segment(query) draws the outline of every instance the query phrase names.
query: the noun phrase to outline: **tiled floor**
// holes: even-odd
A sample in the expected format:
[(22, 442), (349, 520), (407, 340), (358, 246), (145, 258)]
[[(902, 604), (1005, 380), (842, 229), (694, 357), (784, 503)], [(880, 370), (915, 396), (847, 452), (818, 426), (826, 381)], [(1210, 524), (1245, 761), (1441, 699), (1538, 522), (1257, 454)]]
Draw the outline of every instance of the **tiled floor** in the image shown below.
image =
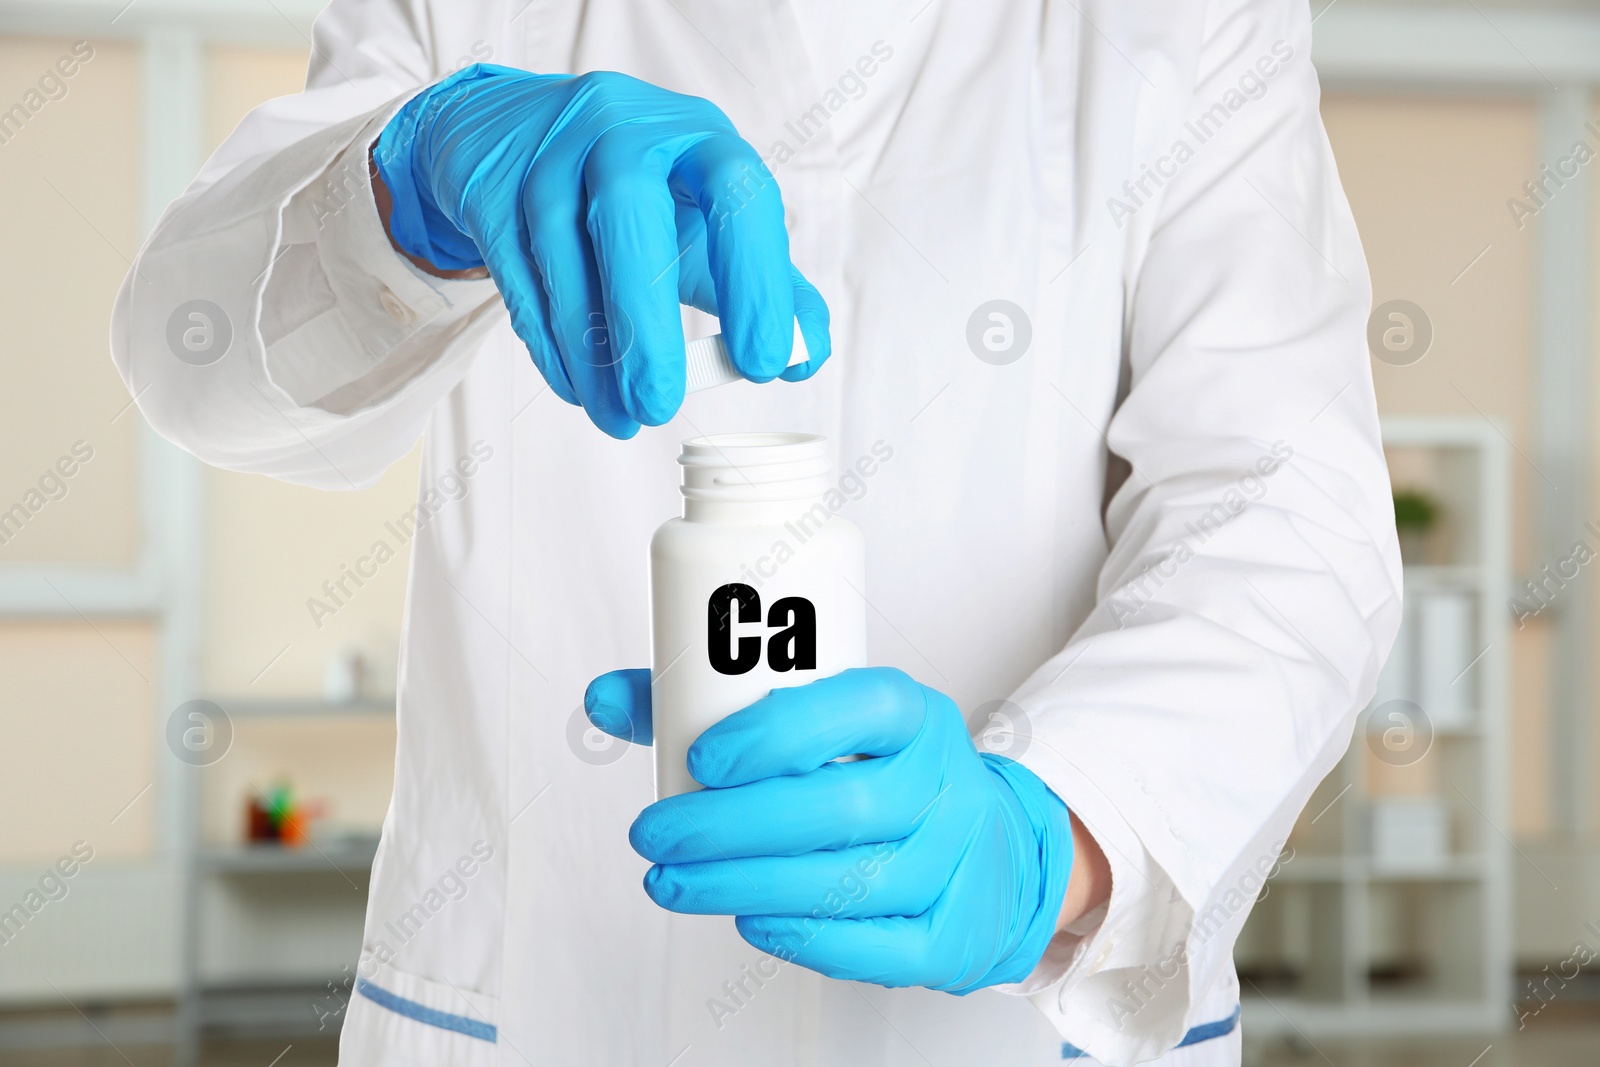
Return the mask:
[[(208, 1043), (203, 1050), (202, 1067), (334, 1067), (337, 1059), (337, 1042), (324, 1038), (290, 1040)], [(0, 1050), (0, 1067), (151, 1067), (170, 1067), (171, 1057), (168, 1047), (120, 1044), (114, 1049), (108, 1045), (64, 1050)]]
[(1495, 1035), (1438, 1039), (1393, 1039), (1377, 1041), (1318, 1039), (1313, 1046), (1301, 1041), (1291, 1045), (1277, 1042), (1262, 1046), (1246, 1041), (1245, 1067), (1481, 1067), (1600, 1067), (1600, 1006), (1574, 1006), (1563, 1011), (1553, 1007), (1528, 1022), (1524, 1030)]

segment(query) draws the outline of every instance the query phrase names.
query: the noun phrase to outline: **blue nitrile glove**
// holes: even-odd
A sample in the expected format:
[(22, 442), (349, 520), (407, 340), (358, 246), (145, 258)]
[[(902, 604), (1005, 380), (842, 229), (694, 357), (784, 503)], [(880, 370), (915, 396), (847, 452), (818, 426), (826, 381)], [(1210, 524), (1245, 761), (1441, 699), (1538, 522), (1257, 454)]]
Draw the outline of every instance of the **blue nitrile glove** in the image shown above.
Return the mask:
[[(707, 789), (659, 801), (642, 811), (629, 832), (634, 848), (653, 863), (644, 884), (655, 903), (677, 912), (735, 915), (738, 932), (754, 947), (833, 977), (894, 987), (923, 986), (958, 993), (1022, 980), (1034, 969), (1053, 935), (1071, 871), (1073, 850), (1068, 808), (1035, 775), (1017, 763), (976, 750), (957, 707), (948, 697), (891, 668), (864, 668), (793, 688), (780, 689), (706, 730), (689, 750), (689, 770)], [(617, 671), (594, 680), (584, 699), (592, 723), (617, 737), (649, 740), (649, 671)], [(879, 757), (855, 762), (829, 762), (854, 752)]]
[[(557, 77), (479, 63), (461, 70), (412, 99), (385, 128), (373, 150), (374, 163), (393, 200), (389, 229), (400, 248), (446, 271), (487, 266), (535, 363), (555, 393), (584, 408), (598, 427), (619, 439), (671, 419), (683, 401), (685, 381), (680, 301), (719, 316), (733, 366), (752, 381), (801, 380), (813, 374), (829, 354), (828, 311), (819, 293), (790, 263), (783, 207), (776, 180), (716, 105), (609, 71)], [(797, 315), (811, 358), (787, 370)]]

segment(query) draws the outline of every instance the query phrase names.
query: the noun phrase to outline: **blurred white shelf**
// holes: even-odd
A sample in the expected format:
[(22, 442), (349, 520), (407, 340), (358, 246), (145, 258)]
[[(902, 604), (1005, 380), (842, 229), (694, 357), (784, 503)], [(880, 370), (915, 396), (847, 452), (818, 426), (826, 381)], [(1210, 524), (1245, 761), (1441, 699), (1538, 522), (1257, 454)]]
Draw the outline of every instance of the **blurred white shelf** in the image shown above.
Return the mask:
[(318, 978), (246, 983), (224, 982), (206, 984), (200, 1006), (200, 1024), (206, 1031), (221, 1031), (236, 1037), (328, 1036), (337, 1033), (343, 1012), (331, 1019), (320, 1019), (314, 1006), (339, 1004), (331, 990), (339, 989), (342, 997), (349, 996), (348, 976), (328, 975)]
[(1363, 861), (1365, 878), (1371, 882), (1436, 882), (1471, 881), (1483, 878), (1486, 870), (1486, 860), (1480, 855), (1459, 855), (1448, 857), (1440, 862), (1409, 865), (1390, 862), (1377, 862), (1370, 859)]
[[(192, 837), (184, 898), (192, 904), (185, 912), (181, 984), (176, 1026), (181, 1045), (191, 1056), (201, 1032), (223, 1031), (264, 1036), (315, 1032), (336, 1033), (339, 1019), (323, 1022), (309, 1007), (330, 997), (331, 983), (311, 975), (295, 979), (273, 974), (257, 959), (250, 959), (250, 973), (219, 980), (201, 966), (210, 942), (227, 940), (215, 914), (209, 923), (202, 918), (202, 902), (218, 898), (250, 902), (252, 923), (274, 902), (312, 892), (311, 887), (329, 881), (364, 898), (379, 842), (378, 833), (355, 832), (294, 845), (271, 842), (209, 846), (199, 843), (201, 818), (198, 806), (205, 794), (198, 781), (186, 792), (186, 824)], [(248, 699), (210, 698), (231, 720), (338, 720), (353, 717), (394, 716), (396, 700), (392, 696), (342, 702), (308, 699)], [(342, 904), (332, 920), (322, 916), (328, 936), (349, 936), (354, 951), (360, 946), (360, 912), (345, 917)], [(197, 780), (206, 773), (205, 768), (192, 768)]]
[[(1447, 722), (1443, 723), (1435, 722), (1431, 723), (1435, 739), (1481, 739), (1485, 734), (1481, 727), (1482, 713), (1477, 711), (1471, 711), (1465, 717), (1467, 721), (1457, 723)], [(1381, 735), (1383, 728), (1381, 724), (1373, 723), (1368, 726), (1368, 735)]]
[[(1441, 501), (1441, 523), (1429, 548), (1456, 562), (1405, 565), (1402, 590), (1410, 604), (1397, 646), (1402, 652), (1352, 738), (1351, 748), (1308, 805), (1294, 834), (1295, 854), (1280, 861), (1272, 882), (1289, 892), (1264, 897), (1247, 924), (1239, 955), (1248, 1031), (1301, 1036), (1493, 1032), (1509, 1024), (1512, 977), (1509, 846), (1500, 832), (1507, 827), (1509, 623), (1503, 600), (1510, 581), (1508, 446), (1500, 428), (1483, 419), (1383, 419), (1384, 444), (1406, 479)], [(1447, 808), (1448, 853), (1376, 860), (1370, 852), (1377, 785), (1386, 793), (1402, 785)], [(1432, 740), (1418, 750), (1388, 749), (1380, 739), (1389, 728), (1405, 730), (1408, 743), (1429, 728)], [(1440, 602), (1468, 598), (1470, 613), (1440, 611)], [(1382, 713), (1385, 703), (1412, 703)], [(1438, 668), (1460, 656), (1460, 667)]]
[(299, 716), (326, 717), (372, 715), (393, 715), (396, 707), (394, 697), (387, 697), (340, 703), (317, 700), (234, 700), (212, 698), (211, 702), (216, 704), (231, 716), (250, 717), (290, 717)]
[(1375, 862), (1371, 857), (1352, 854), (1328, 854), (1310, 855), (1298, 852), (1293, 859), (1282, 864), (1271, 880), (1275, 883), (1457, 881), (1482, 878), (1485, 860), (1480, 855), (1460, 855), (1448, 857), (1442, 862), (1407, 865)]
[(1281, 865), (1268, 883), (1341, 882), (1359, 877), (1352, 857), (1341, 855), (1310, 855), (1297, 851), (1292, 860)]
[(1476, 565), (1464, 564), (1460, 565), (1406, 564), (1403, 568), (1403, 578), (1407, 588), (1478, 590), (1486, 587), (1491, 579), (1486, 568)]
[(369, 872), (376, 855), (378, 840), (375, 836), (369, 839), (324, 843), (312, 842), (297, 846), (267, 843), (203, 849), (196, 857), (199, 873), (231, 874), (326, 873)]
[(1350, 1036), (1354, 1032), (1375, 1036), (1439, 1035), (1481, 1031), (1485, 1028), (1481, 1006), (1440, 995), (1388, 991), (1355, 1003), (1315, 1002), (1288, 996), (1262, 995), (1247, 988), (1242, 1000), (1242, 1023), (1246, 1033), (1265, 1036), (1298, 1035), (1303, 1038)]

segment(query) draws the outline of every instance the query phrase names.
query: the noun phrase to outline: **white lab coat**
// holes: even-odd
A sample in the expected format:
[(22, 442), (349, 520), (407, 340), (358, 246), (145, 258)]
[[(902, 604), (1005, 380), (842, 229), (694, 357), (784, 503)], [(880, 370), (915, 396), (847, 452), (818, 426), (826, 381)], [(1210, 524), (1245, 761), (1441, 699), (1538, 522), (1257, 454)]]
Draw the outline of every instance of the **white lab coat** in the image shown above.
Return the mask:
[[(1275, 853), (1314, 786), (1337, 762), (1399, 622), (1398, 557), (1366, 352), (1367, 270), (1320, 121), (1305, 5), (1284, 0), (912, 0), (883, 8), (876, 32), (837, 54), (892, 52), (856, 85), (808, 60), (803, 6), (623, 0), (336, 0), (318, 22), (308, 90), (252, 112), (155, 228), (118, 298), (114, 358), (152, 425), (208, 462), (335, 490), (368, 485), (425, 435), (421, 530), (383, 538), (410, 556), (395, 792), (373, 878), (361, 975), (342, 1039), (346, 1067), (544, 1063), (645, 1065), (1058, 1063), (1082, 1050), (1107, 1063), (1236, 1064), (1234, 939)], [(646, 900), (626, 827), (653, 796), (648, 752), (594, 757), (578, 711), (585, 683), (606, 669), (648, 664), (646, 547), (653, 528), (678, 511), (677, 443), (692, 434), (757, 429), (818, 431), (834, 442), (839, 473), (879, 447), (893, 455), (843, 487), (867, 542), (871, 656), (950, 694), (967, 711), (1004, 697), (1029, 741), (1012, 748), (1083, 819), (1109, 856), (1115, 884), (1109, 907), (1060, 937), (1027, 984), (964, 997), (836, 983), (765, 960), (721, 917), (673, 917)], [(798, 263), (833, 309), (834, 360), (808, 384), (734, 385), (691, 397), (671, 424), (614, 442), (546, 389), (488, 283), (428, 279), (391, 251), (372, 206), (364, 158), (383, 123), (420, 87), (475, 59), (546, 72), (616, 69), (718, 103), (776, 170)], [(175, 358), (168, 323), (192, 299), (221, 308), (232, 338), (217, 362)], [(991, 299), (1022, 308), (1031, 340), (1011, 315), (1011, 362), (982, 348)]]

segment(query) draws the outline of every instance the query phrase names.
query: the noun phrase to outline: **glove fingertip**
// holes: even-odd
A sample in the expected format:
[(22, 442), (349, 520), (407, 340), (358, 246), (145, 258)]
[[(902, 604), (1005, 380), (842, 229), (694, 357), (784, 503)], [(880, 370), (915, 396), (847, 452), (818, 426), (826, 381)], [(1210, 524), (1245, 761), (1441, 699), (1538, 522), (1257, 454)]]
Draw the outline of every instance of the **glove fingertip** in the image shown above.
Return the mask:
[(624, 379), (621, 389), (623, 405), (630, 417), (645, 426), (659, 426), (671, 421), (681, 407), (685, 396), (685, 389), (682, 380), (676, 384), (676, 388), (651, 376), (641, 376), (631, 381)]
[(655, 904), (667, 910), (675, 910), (674, 905), (678, 903), (682, 896), (682, 885), (668, 875), (667, 867), (657, 862), (646, 873), (643, 880), (645, 892)]
[[(654, 863), (658, 850), (655, 846), (653, 827), (654, 820), (649, 817), (653, 808), (646, 808), (630, 825), (628, 835), (629, 844), (638, 855)], [(648, 893), (653, 878), (659, 878), (658, 868), (654, 867), (645, 874), (645, 887)]]
[[(672, 797), (646, 807), (634, 820), (629, 829), (629, 843), (636, 853), (658, 866), (675, 861), (685, 828), (670, 803)], [(654, 879), (664, 878), (665, 872), (658, 871), (653, 874)]]
[(788, 367), (779, 377), (782, 381), (794, 383), (800, 382), (810, 379), (820, 368), (820, 362), (814, 359)]
[(614, 692), (618, 683), (617, 672), (612, 671), (598, 676), (591, 680), (585, 689), (584, 700), (586, 710), (592, 710), (600, 705), (609, 703), (608, 699)]
[[(786, 963), (795, 961), (804, 945), (804, 940), (794, 929), (793, 920), (770, 916), (735, 916), (735, 927), (740, 937), (757, 950)], [(814, 922), (827, 920), (804, 920)]]
[(743, 940), (760, 951), (768, 951), (772, 941), (771, 931), (772, 918), (765, 916), (744, 916), (735, 916), (735, 928)]
[(803, 381), (814, 375), (831, 356), (831, 316), (825, 301), (817, 290), (797, 270), (793, 270), (795, 318), (808, 355), (806, 362), (787, 367), (781, 375), (783, 380), (793, 382)]
[(586, 714), (591, 724), (608, 735), (627, 741), (632, 741), (632, 723), (623, 710), (609, 704), (596, 704), (591, 707), (586, 699)]
[(790, 349), (781, 346), (781, 341), (775, 336), (765, 337), (753, 333), (737, 340), (725, 335), (730, 361), (739, 374), (746, 380), (761, 384), (767, 383), (779, 377), (785, 371)]
[[(545, 373), (541, 368), (541, 375), (551, 390), (557, 397), (570, 406), (582, 407), (570, 382), (566, 377), (564, 372), (554, 373)], [(539, 362), (535, 359), (535, 366), (539, 369)]]
[(711, 788), (722, 788), (731, 783), (726, 782), (726, 761), (719, 759), (711, 746), (704, 746), (698, 739), (688, 749), (685, 762), (691, 776), (702, 785)]
[(617, 440), (630, 440), (640, 432), (641, 425), (626, 408), (626, 404), (618, 402), (614, 397), (590, 397), (589, 402), (582, 405), (591, 422), (606, 435)]
[(591, 411), (591, 420), (602, 432), (616, 440), (630, 440), (638, 434), (641, 428), (641, 424), (630, 417), (625, 422), (596, 417)]
[(586, 688), (583, 698), (585, 712), (591, 724), (611, 736), (636, 744), (649, 746), (653, 741), (649, 700), (649, 673), (647, 669), (610, 671), (593, 679)]
[(542, 317), (531, 308), (527, 295), (516, 290), (517, 283), (504, 271), (497, 272), (491, 264), (491, 274), (500, 290), (510, 316), (513, 329), (523, 343), (533, 364), (553, 393), (569, 405), (581, 406), (572, 382), (558, 354), (557, 346)]

